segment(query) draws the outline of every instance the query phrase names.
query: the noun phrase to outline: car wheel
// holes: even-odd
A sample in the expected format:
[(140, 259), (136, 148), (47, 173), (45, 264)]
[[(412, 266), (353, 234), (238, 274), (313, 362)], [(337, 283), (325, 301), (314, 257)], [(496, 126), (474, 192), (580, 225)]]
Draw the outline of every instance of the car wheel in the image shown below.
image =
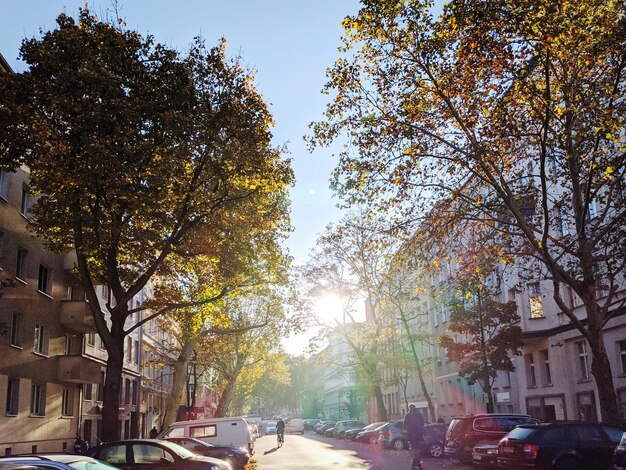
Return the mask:
[(554, 466), (554, 470), (584, 470), (581, 464), (578, 460), (573, 458), (566, 457), (558, 460)]
[(395, 450), (404, 450), (406, 447), (405, 443), (400, 439), (394, 439), (391, 443), (390, 448), (394, 449)]
[(378, 440), (378, 438), (374, 436), (373, 436), (369, 438), (369, 442), (372, 444), (377, 444)]
[(434, 443), (429, 446), (429, 453), (431, 457), (435, 458), (439, 458), (443, 456), (443, 445), (440, 443)]

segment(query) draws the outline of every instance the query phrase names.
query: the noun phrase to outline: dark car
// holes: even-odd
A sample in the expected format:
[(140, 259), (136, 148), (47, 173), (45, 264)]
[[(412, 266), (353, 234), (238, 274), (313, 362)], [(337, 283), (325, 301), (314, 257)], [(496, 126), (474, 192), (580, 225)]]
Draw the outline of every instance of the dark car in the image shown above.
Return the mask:
[(321, 421), (320, 419), (308, 418), (304, 420), (304, 426), (305, 430), (314, 430), (316, 425), (320, 423)]
[[(379, 428), (379, 443), (385, 448), (399, 450), (410, 448), (403, 420), (398, 420), (385, 424)], [(426, 453), (432, 457), (437, 458), (442, 457), (445, 441), (445, 434), (449, 424), (441, 423), (435, 423), (433, 424), (425, 424), (423, 432), (423, 439), (422, 452)]]
[(362, 428), (366, 425), (360, 421), (356, 420), (342, 420), (338, 421), (333, 429), (333, 436), (339, 438), (345, 438), (345, 432), (350, 429), (358, 428)]
[(613, 470), (626, 470), (626, 431), (621, 436), (619, 444), (616, 448), (614, 452), (613, 463)]
[(499, 452), (498, 443), (482, 443), (475, 446), (472, 452), (472, 460), (474, 464), (480, 466), (484, 466), (492, 468), (497, 466), (497, 457)]
[(361, 442), (373, 444), (378, 444), (379, 432), (380, 428), (388, 422), (379, 422), (377, 423), (373, 423), (365, 427), (361, 432), (356, 435), (356, 441)]
[(226, 461), (235, 469), (243, 469), (248, 462), (250, 455), (247, 449), (243, 449), (235, 446), (229, 446), (215, 445), (196, 438), (184, 437), (173, 437), (171, 438), (166, 438), (166, 440), (180, 445), (193, 452), (204, 456), (217, 458)]
[[(352, 429), (348, 429), (345, 433), (345, 439), (356, 441), (358, 440), (357, 437), (360, 433), (365, 432), (376, 429), (387, 422), (378, 422), (364, 425), (364, 427)], [(369, 443), (369, 440), (362, 440), (361, 442)], [(376, 439), (377, 441), (377, 434)]]
[(43, 470), (115, 470), (117, 468), (88, 456), (65, 453), (42, 453), (40, 454), (23, 454), (16, 456), (12, 456), (0, 457), (0, 468), (5, 468), (9, 470), (9, 467), (16, 466), (21, 469), (28, 468), (37, 468)]
[(151, 439), (133, 439), (107, 443), (91, 448), (87, 452), (90, 456), (125, 470), (161, 470), (165, 467), (172, 470), (232, 470), (231, 466), (223, 460), (198, 455), (179, 445), (165, 440)]
[(333, 426), (337, 423), (333, 421), (322, 421), (316, 425), (315, 428), (316, 433), (321, 434), (323, 435), (326, 427)]
[(517, 426), (523, 424), (537, 423), (541, 421), (531, 416), (522, 414), (486, 413), (462, 417), (453, 418), (449, 425), (446, 435), (444, 452), (446, 456), (453, 457), (465, 463), (470, 463), (472, 459), (472, 451), (477, 445), (485, 443), (498, 443), (500, 439)]
[(334, 429), (334, 427), (336, 424), (336, 422), (332, 421), (334, 422), (326, 422), (326, 424), (322, 426), (322, 427), (318, 433), (322, 435), (332, 435), (327, 432), (332, 429)]
[(619, 443), (622, 436), (622, 430), (614, 426), (588, 422), (569, 421), (517, 426), (499, 442), (499, 451), (497, 460), (499, 468), (513, 469), (518, 468), (542, 470), (594, 470), (609, 469), (613, 461), (614, 450)]

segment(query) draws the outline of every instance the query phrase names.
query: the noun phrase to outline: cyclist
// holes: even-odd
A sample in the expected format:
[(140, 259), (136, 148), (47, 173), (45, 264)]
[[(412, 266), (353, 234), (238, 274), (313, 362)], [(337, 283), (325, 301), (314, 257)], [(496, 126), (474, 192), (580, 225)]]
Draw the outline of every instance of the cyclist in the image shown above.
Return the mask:
[(281, 447), (284, 442), (284, 438), (285, 424), (282, 418), (283, 417), (279, 417), (276, 425), (276, 429), (278, 446)]

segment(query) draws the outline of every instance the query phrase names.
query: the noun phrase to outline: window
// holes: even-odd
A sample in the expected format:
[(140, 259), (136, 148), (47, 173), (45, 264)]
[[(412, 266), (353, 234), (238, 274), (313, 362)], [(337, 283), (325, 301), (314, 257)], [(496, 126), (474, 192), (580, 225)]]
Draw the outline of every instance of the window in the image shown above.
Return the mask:
[(127, 361), (130, 362), (132, 361), (132, 354), (133, 340), (131, 337), (127, 337), (126, 340), (126, 347), (125, 356)]
[(41, 263), (39, 267), (38, 286), (38, 291), (50, 295), (50, 272), (49, 268), (42, 264)]
[(170, 465), (175, 463), (175, 460), (171, 454), (163, 448), (150, 444), (132, 444), (132, 450), (134, 457), (134, 461), (135, 465), (144, 464), (156, 464), (163, 465), (163, 462), (168, 462)]
[(217, 435), (216, 424), (211, 424), (213, 425), (195, 426), (189, 428), (189, 437), (201, 438), (208, 437), (213, 437)]
[(6, 201), (8, 201), (9, 187), (10, 178), (9, 173), (3, 170), (0, 170), (0, 197)]
[(31, 400), (30, 411), (31, 415), (40, 416), (45, 416), (45, 410), (46, 388), (44, 384), (33, 383), (31, 387)]
[(131, 396), (130, 398), (131, 390), (131, 383), (130, 379), (125, 379), (124, 384), (124, 403), (128, 405), (129, 404), (131, 403)]
[(33, 197), (30, 189), (27, 185), (23, 185), (22, 191), (21, 208), (21, 213), (23, 216), (28, 218), (31, 209), (33, 205)]
[[(126, 464), (127, 461), (126, 456), (126, 447), (125, 443), (120, 445), (113, 445), (106, 447), (104, 447), (99, 455), (99, 460), (101, 460), (112, 465)], [(98, 423), (101, 423), (101, 420), (98, 420)]]
[(68, 388), (64, 386), (62, 394), (62, 416), (74, 416), (73, 407), (73, 389)]
[(529, 297), (530, 311), (530, 318), (540, 318), (544, 317), (542, 302), (539, 283), (535, 282), (533, 283), (528, 283), (527, 288)]
[(105, 379), (105, 372), (101, 370), (101, 378), (100, 382), (97, 386), (97, 393), (96, 400), (99, 401), (103, 401), (103, 390)]
[(84, 384), (83, 387), (83, 396), (84, 400), (91, 401), (93, 397), (93, 384)]
[(13, 379), (9, 378), (7, 385), (6, 414), (8, 416), (17, 416), (19, 407), (19, 379)]
[(528, 387), (536, 387), (537, 385), (535, 367), (534, 358), (532, 353), (525, 355), (526, 367), (527, 371)]
[(33, 348), (34, 352), (40, 354), (47, 355), (48, 351), (47, 328), (43, 325), (37, 324), (35, 325), (34, 340), (34, 344)]
[(133, 361), (135, 364), (139, 364), (140, 360), (139, 356), (140, 350), (139, 346), (139, 342), (140, 341), (136, 340), (134, 342), (134, 356)]
[(91, 346), (95, 346), (95, 334), (91, 333), (86, 335), (86, 340), (88, 345)]
[(544, 385), (552, 385), (551, 371), (550, 367), (549, 356), (549, 351), (547, 350), (542, 350), (541, 355), (543, 359), (544, 373)]
[(12, 314), (11, 335), (11, 345), (17, 347), (22, 347), (22, 343), (23, 339), (22, 335), (23, 319), (23, 314), (16, 312)]
[(626, 374), (626, 340), (622, 340), (617, 342), (619, 355), (619, 359), (620, 369), (621, 373)]
[(28, 251), (22, 248), (18, 248), (17, 254), (16, 267), (16, 278), (17, 278), (25, 282), (27, 277), (27, 263), (26, 265)]
[(579, 341), (575, 343), (575, 345), (578, 356), (578, 364), (579, 380), (589, 380), (590, 377), (589, 372), (589, 359), (586, 345), (586, 341)]

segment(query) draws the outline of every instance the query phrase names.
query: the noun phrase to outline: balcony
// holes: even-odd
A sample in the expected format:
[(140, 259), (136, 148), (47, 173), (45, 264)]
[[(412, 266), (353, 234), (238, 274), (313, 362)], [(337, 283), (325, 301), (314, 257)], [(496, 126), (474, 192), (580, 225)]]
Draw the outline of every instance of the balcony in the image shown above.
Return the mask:
[(78, 355), (69, 355), (65, 356), (58, 356), (55, 358), (57, 362), (57, 379), (61, 382), (67, 382), (84, 384), (93, 383), (99, 383), (101, 379), (101, 364), (89, 358)]
[(89, 304), (83, 300), (62, 300), (61, 303), (59, 321), (68, 328), (79, 333), (95, 333), (96, 331), (95, 324), (89, 308)]

